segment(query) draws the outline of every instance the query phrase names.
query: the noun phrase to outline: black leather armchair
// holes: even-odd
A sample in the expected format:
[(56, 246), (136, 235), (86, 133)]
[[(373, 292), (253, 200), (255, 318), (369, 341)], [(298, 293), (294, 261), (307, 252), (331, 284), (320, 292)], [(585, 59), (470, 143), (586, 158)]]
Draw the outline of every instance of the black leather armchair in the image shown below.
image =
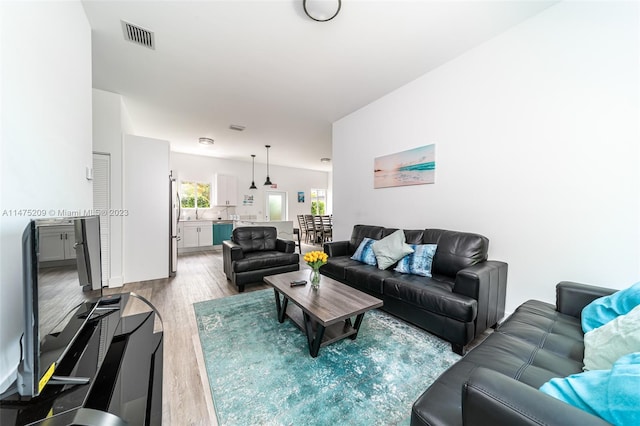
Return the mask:
[(277, 239), (277, 229), (273, 227), (238, 227), (232, 231), (232, 240), (223, 241), (223, 266), (226, 277), (237, 287), (239, 292), (243, 292), (247, 283), (261, 283), (264, 276), (277, 274), (299, 270), (299, 256), (295, 251), (295, 241)]

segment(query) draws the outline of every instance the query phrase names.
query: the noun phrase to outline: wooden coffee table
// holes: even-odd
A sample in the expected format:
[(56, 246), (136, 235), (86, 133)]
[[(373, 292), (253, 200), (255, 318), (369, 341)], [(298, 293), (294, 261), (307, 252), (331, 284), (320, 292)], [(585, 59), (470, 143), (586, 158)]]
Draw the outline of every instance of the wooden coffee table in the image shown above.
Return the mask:
[[(291, 287), (290, 282), (300, 280), (308, 280), (309, 269), (297, 271), (264, 277), (264, 281), (274, 288), (278, 318), (279, 323), (284, 323), (285, 317), (289, 317), (306, 335), (308, 340), (310, 355), (315, 358), (318, 354), (320, 348), (347, 337), (355, 339), (365, 313), (370, 310), (384, 305), (381, 300), (325, 276), (321, 278), (320, 289), (312, 290), (310, 282), (303, 286)], [(352, 316), (356, 316), (355, 323), (350, 322)], [(292, 301), (295, 306), (289, 306), (288, 301)]]

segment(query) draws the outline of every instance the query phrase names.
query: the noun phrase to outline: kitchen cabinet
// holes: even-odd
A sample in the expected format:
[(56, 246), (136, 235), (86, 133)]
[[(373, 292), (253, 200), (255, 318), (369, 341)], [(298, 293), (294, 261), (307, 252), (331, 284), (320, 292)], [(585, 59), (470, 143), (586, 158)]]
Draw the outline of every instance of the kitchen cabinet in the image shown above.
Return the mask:
[(216, 206), (237, 206), (237, 178), (234, 176), (216, 174), (214, 181), (214, 190), (215, 194), (214, 201)]
[(189, 221), (187, 222), (183, 222), (179, 225), (182, 229), (181, 239), (179, 247), (186, 248), (194, 247), (213, 246), (213, 240), (212, 221)]
[(75, 259), (76, 255), (74, 247), (75, 243), (75, 234), (73, 225), (61, 225), (57, 226), (44, 226), (39, 228), (39, 262)]
[(233, 223), (213, 223), (213, 245), (221, 245), (224, 240), (230, 240), (233, 228)]

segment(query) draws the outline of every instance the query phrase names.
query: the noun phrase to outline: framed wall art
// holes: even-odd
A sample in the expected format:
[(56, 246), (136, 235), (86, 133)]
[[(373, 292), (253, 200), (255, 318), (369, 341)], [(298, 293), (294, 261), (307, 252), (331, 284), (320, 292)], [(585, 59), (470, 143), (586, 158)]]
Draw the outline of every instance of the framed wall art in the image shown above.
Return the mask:
[(435, 170), (436, 166), (435, 157), (435, 144), (431, 144), (409, 150), (375, 158), (374, 161), (374, 188), (380, 188), (412, 185), (431, 184), (435, 183)]

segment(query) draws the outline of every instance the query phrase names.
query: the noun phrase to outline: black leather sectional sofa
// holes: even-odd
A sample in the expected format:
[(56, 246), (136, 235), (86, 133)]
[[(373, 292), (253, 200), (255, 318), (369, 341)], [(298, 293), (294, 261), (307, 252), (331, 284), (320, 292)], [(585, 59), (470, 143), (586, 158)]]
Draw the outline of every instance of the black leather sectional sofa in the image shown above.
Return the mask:
[(562, 281), (556, 287), (556, 305), (534, 300), (526, 301), (486, 339), (440, 376), (418, 399), (412, 407), (411, 426), (461, 425), (482, 426), (507, 425), (511, 426), (528, 425), (608, 425), (606, 421), (554, 398), (537, 389), (553, 377), (563, 377), (583, 372), (584, 340), (580, 319), (582, 308), (598, 297), (610, 294), (616, 290)]
[(397, 230), (377, 226), (355, 225), (350, 240), (325, 243), (324, 250), (329, 256), (328, 263), (320, 268), (320, 273), (384, 300), (384, 305), (382, 309), (451, 342), (453, 351), (462, 354), (465, 346), (486, 329), (495, 326), (504, 315), (507, 277), (507, 263), (487, 260), (488, 239), (482, 235), (438, 229), (403, 230), (408, 244), (438, 244), (433, 261), (432, 278), (393, 271), (393, 265), (385, 270), (350, 259), (365, 237), (379, 241)]

